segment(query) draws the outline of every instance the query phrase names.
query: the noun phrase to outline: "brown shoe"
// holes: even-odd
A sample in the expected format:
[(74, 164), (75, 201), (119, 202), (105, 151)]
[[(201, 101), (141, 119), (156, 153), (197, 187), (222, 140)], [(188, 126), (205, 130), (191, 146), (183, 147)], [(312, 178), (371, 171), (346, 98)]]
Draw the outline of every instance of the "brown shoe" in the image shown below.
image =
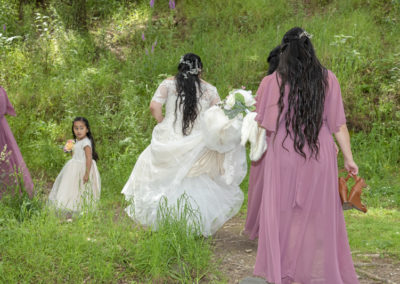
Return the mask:
[(356, 209), (365, 213), (367, 212), (367, 209), (365, 205), (361, 203), (361, 199), (362, 189), (366, 187), (367, 186), (365, 182), (361, 177), (355, 176), (354, 178), (356, 183), (355, 184), (352, 188), (348, 199), (348, 203), (350, 203), (352, 207)]
[(342, 177), (339, 177), (339, 192), (342, 203), (342, 206), (343, 210), (348, 210), (353, 208), (353, 207), (348, 201), (348, 191), (347, 182), (350, 177), (350, 175), (349, 174), (346, 178)]

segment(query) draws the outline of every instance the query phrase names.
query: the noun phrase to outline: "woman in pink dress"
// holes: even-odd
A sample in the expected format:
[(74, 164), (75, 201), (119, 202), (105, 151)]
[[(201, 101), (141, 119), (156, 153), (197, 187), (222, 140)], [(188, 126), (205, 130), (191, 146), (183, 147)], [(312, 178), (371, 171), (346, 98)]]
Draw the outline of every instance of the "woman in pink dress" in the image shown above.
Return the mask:
[[(258, 248), (254, 274), (263, 277), (269, 282), (279, 284), (299, 283), (306, 284), (353, 284), (358, 282), (351, 256), (338, 189), (338, 175), (336, 151), (332, 134), (334, 134), (344, 156), (344, 166), (352, 174), (358, 174), (358, 168), (352, 156), (339, 84), (334, 74), (319, 63), (310, 40), (310, 35), (302, 29), (297, 27), (288, 31), (283, 38), (281, 45), (280, 63), (277, 71), (263, 79), (257, 92), (256, 119), (267, 132), (268, 149), (262, 161), (263, 175), (262, 181), (252, 186), (262, 186), (262, 194), (259, 206), (259, 229), (253, 232), (253, 237), (259, 235)], [(255, 187), (248, 190), (258, 192)], [(254, 212), (253, 208), (247, 210)]]
[[(0, 86), (0, 199), (4, 192), (12, 191), (16, 187), (20, 188), (22, 185), (31, 198), (33, 194), (33, 183), (29, 172), (23, 159), (20, 151), (13, 135), (5, 117), (6, 114), (14, 116), (16, 115), (14, 108), (12, 106), (4, 89)], [(22, 181), (19, 176), (23, 177), (23, 185), (21, 183)]]
[[(246, 221), (245, 226), (245, 232), (249, 235), (250, 239), (254, 239), (258, 237), (259, 223), (259, 211), (261, 200), (263, 186), (263, 182), (264, 160), (265, 154), (257, 161), (251, 163), (251, 167), (249, 179), (248, 202), (248, 208)], [(280, 46), (278, 46), (271, 50), (267, 59), (269, 66), (268, 70), (267, 75), (269, 75), (276, 71), (279, 64), (279, 60)]]

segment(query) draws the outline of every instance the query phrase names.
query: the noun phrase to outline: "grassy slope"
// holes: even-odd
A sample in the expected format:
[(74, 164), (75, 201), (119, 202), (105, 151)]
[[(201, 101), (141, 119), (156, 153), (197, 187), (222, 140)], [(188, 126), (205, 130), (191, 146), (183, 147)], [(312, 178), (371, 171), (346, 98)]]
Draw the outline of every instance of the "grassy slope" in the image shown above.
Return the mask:
[[(374, 207), (367, 216), (354, 213), (346, 214), (352, 247), (364, 251), (390, 252), (400, 258), (397, 233), (400, 229), (396, 221), (400, 204), (400, 179), (398, 171), (400, 161), (399, 58), (400, 23), (398, 18), (400, 7), (398, 2), (366, 1), (322, 1), (312, 1), (307, 5), (293, 4), (299, 2), (257, 0), (239, 1), (178, 1), (177, 10), (168, 10), (167, 1), (157, 1), (154, 9), (148, 8), (148, 0), (135, 4), (106, 4), (114, 1), (103, 1), (96, 9), (103, 11), (99, 19), (92, 19), (90, 33), (86, 35), (65, 29), (59, 8), (36, 11), (51, 18), (33, 17), (31, 6), (26, 8), (27, 18), (23, 28), (14, 30), (28, 35), (25, 42), (16, 40), (11, 45), (2, 40), (0, 84), (6, 88), (19, 116), (8, 119), (28, 165), (34, 175), (40, 198), (45, 197), (49, 187), (67, 158), (60, 150), (60, 145), (71, 136), (70, 124), (74, 116), (83, 115), (89, 118), (101, 158), (99, 165), (103, 184), (100, 214), (84, 216), (71, 223), (62, 221), (41, 209), (40, 200), (30, 212), (14, 214), (17, 207), (1, 205), (0, 226), (0, 276), (2, 280), (78, 282), (83, 280), (111, 282), (117, 279), (171, 279), (177, 275), (182, 279), (196, 279), (213, 269), (207, 254), (196, 264), (190, 255), (207, 251), (208, 243), (197, 240), (184, 244), (178, 238), (173, 245), (163, 242), (171, 235), (151, 234), (136, 229), (125, 217), (112, 217), (124, 205), (120, 191), (140, 153), (149, 143), (154, 122), (149, 115), (147, 105), (158, 83), (169, 74), (175, 74), (177, 61), (183, 53), (191, 51), (201, 55), (205, 66), (204, 78), (216, 86), (223, 98), (232, 87), (244, 86), (255, 91), (265, 73), (267, 54), (280, 40), (285, 31), (295, 25), (302, 26), (314, 35), (313, 42), (322, 63), (335, 72), (341, 84), (349, 125), (353, 131), (352, 142), (355, 158), (360, 166), (360, 174), (366, 178), (370, 188), (365, 197), (369, 206)], [(160, 254), (152, 244), (157, 242), (163, 247), (177, 249)], [(51, 33), (43, 30), (44, 21), (50, 26)], [(23, 216), (22, 221), (17, 221), (9, 216)], [(12, 25), (5, 36), (13, 36)], [(150, 49), (156, 39), (157, 43), (153, 54)], [(181, 262), (188, 263), (188, 269), (182, 269)], [(187, 258), (182, 261), (182, 246)], [(247, 192), (246, 180), (241, 187)], [(146, 40), (140, 40), (143, 32)], [(367, 228), (372, 234), (366, 235)]]

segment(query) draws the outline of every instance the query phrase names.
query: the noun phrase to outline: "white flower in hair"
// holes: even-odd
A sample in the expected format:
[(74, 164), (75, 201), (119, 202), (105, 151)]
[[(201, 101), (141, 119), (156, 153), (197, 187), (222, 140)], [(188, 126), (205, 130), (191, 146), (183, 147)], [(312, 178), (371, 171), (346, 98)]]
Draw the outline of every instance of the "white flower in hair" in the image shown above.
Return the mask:
[(299, 39), (305, 36), (310, 39), (314, 36), (313, 35), (308, 33), (307, 31), (303, 31), (299, 36)]
[(198, 65), (198, 61), (196, 58), (194, 64), (195, 65), (193, 68), (193, 62), (191, 62), (188, 60), (184, 60), (184, 56), (182, 56), (180, 60), (180, 64), (184, 64), (188, 66), (189, 68), (190, 69), (184, 72), (183, 73), (184, 78), (186, 79), (188, 78), (187, 73), (194, 75), (198, 75), (201, 71), (201, 69)]

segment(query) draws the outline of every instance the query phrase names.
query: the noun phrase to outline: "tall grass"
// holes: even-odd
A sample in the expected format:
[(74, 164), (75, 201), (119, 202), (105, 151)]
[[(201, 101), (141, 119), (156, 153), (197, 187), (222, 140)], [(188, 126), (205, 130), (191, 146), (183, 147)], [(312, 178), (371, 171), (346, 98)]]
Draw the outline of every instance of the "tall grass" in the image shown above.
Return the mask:
[[(58, 213), (46, 207), (38, 209), (36, 213), (21, 221), (7, 214), (10, 208), (4, 202), (0, 208), (0, 241), (1, 249), (0, 282), (5, 283), (14, 283), (18, 282), (27, 283), (51, 283), (66, 282), (70, 283), (89, 282), (94, 283), (137, 282), (141, 283), (157, 281), (161, 283), (170, 282), (197, 282), (216, 270), (212, 264), (209, 240), (198, 237), (196, 224), (192, 227), (194, 231), (188, 229), (186, 222), (188, 208), (184, 200), (181, 204), (183, 210), (180, 216), (165, 214), (155, 232), (149, 229), (138, 228), (119, 210), (106, 210), (100, 207), (98, 211), (86, 211), (73, 218), (64, 217)], [(168, 208), (162, 207), (161, 212), (168, 213)]]

